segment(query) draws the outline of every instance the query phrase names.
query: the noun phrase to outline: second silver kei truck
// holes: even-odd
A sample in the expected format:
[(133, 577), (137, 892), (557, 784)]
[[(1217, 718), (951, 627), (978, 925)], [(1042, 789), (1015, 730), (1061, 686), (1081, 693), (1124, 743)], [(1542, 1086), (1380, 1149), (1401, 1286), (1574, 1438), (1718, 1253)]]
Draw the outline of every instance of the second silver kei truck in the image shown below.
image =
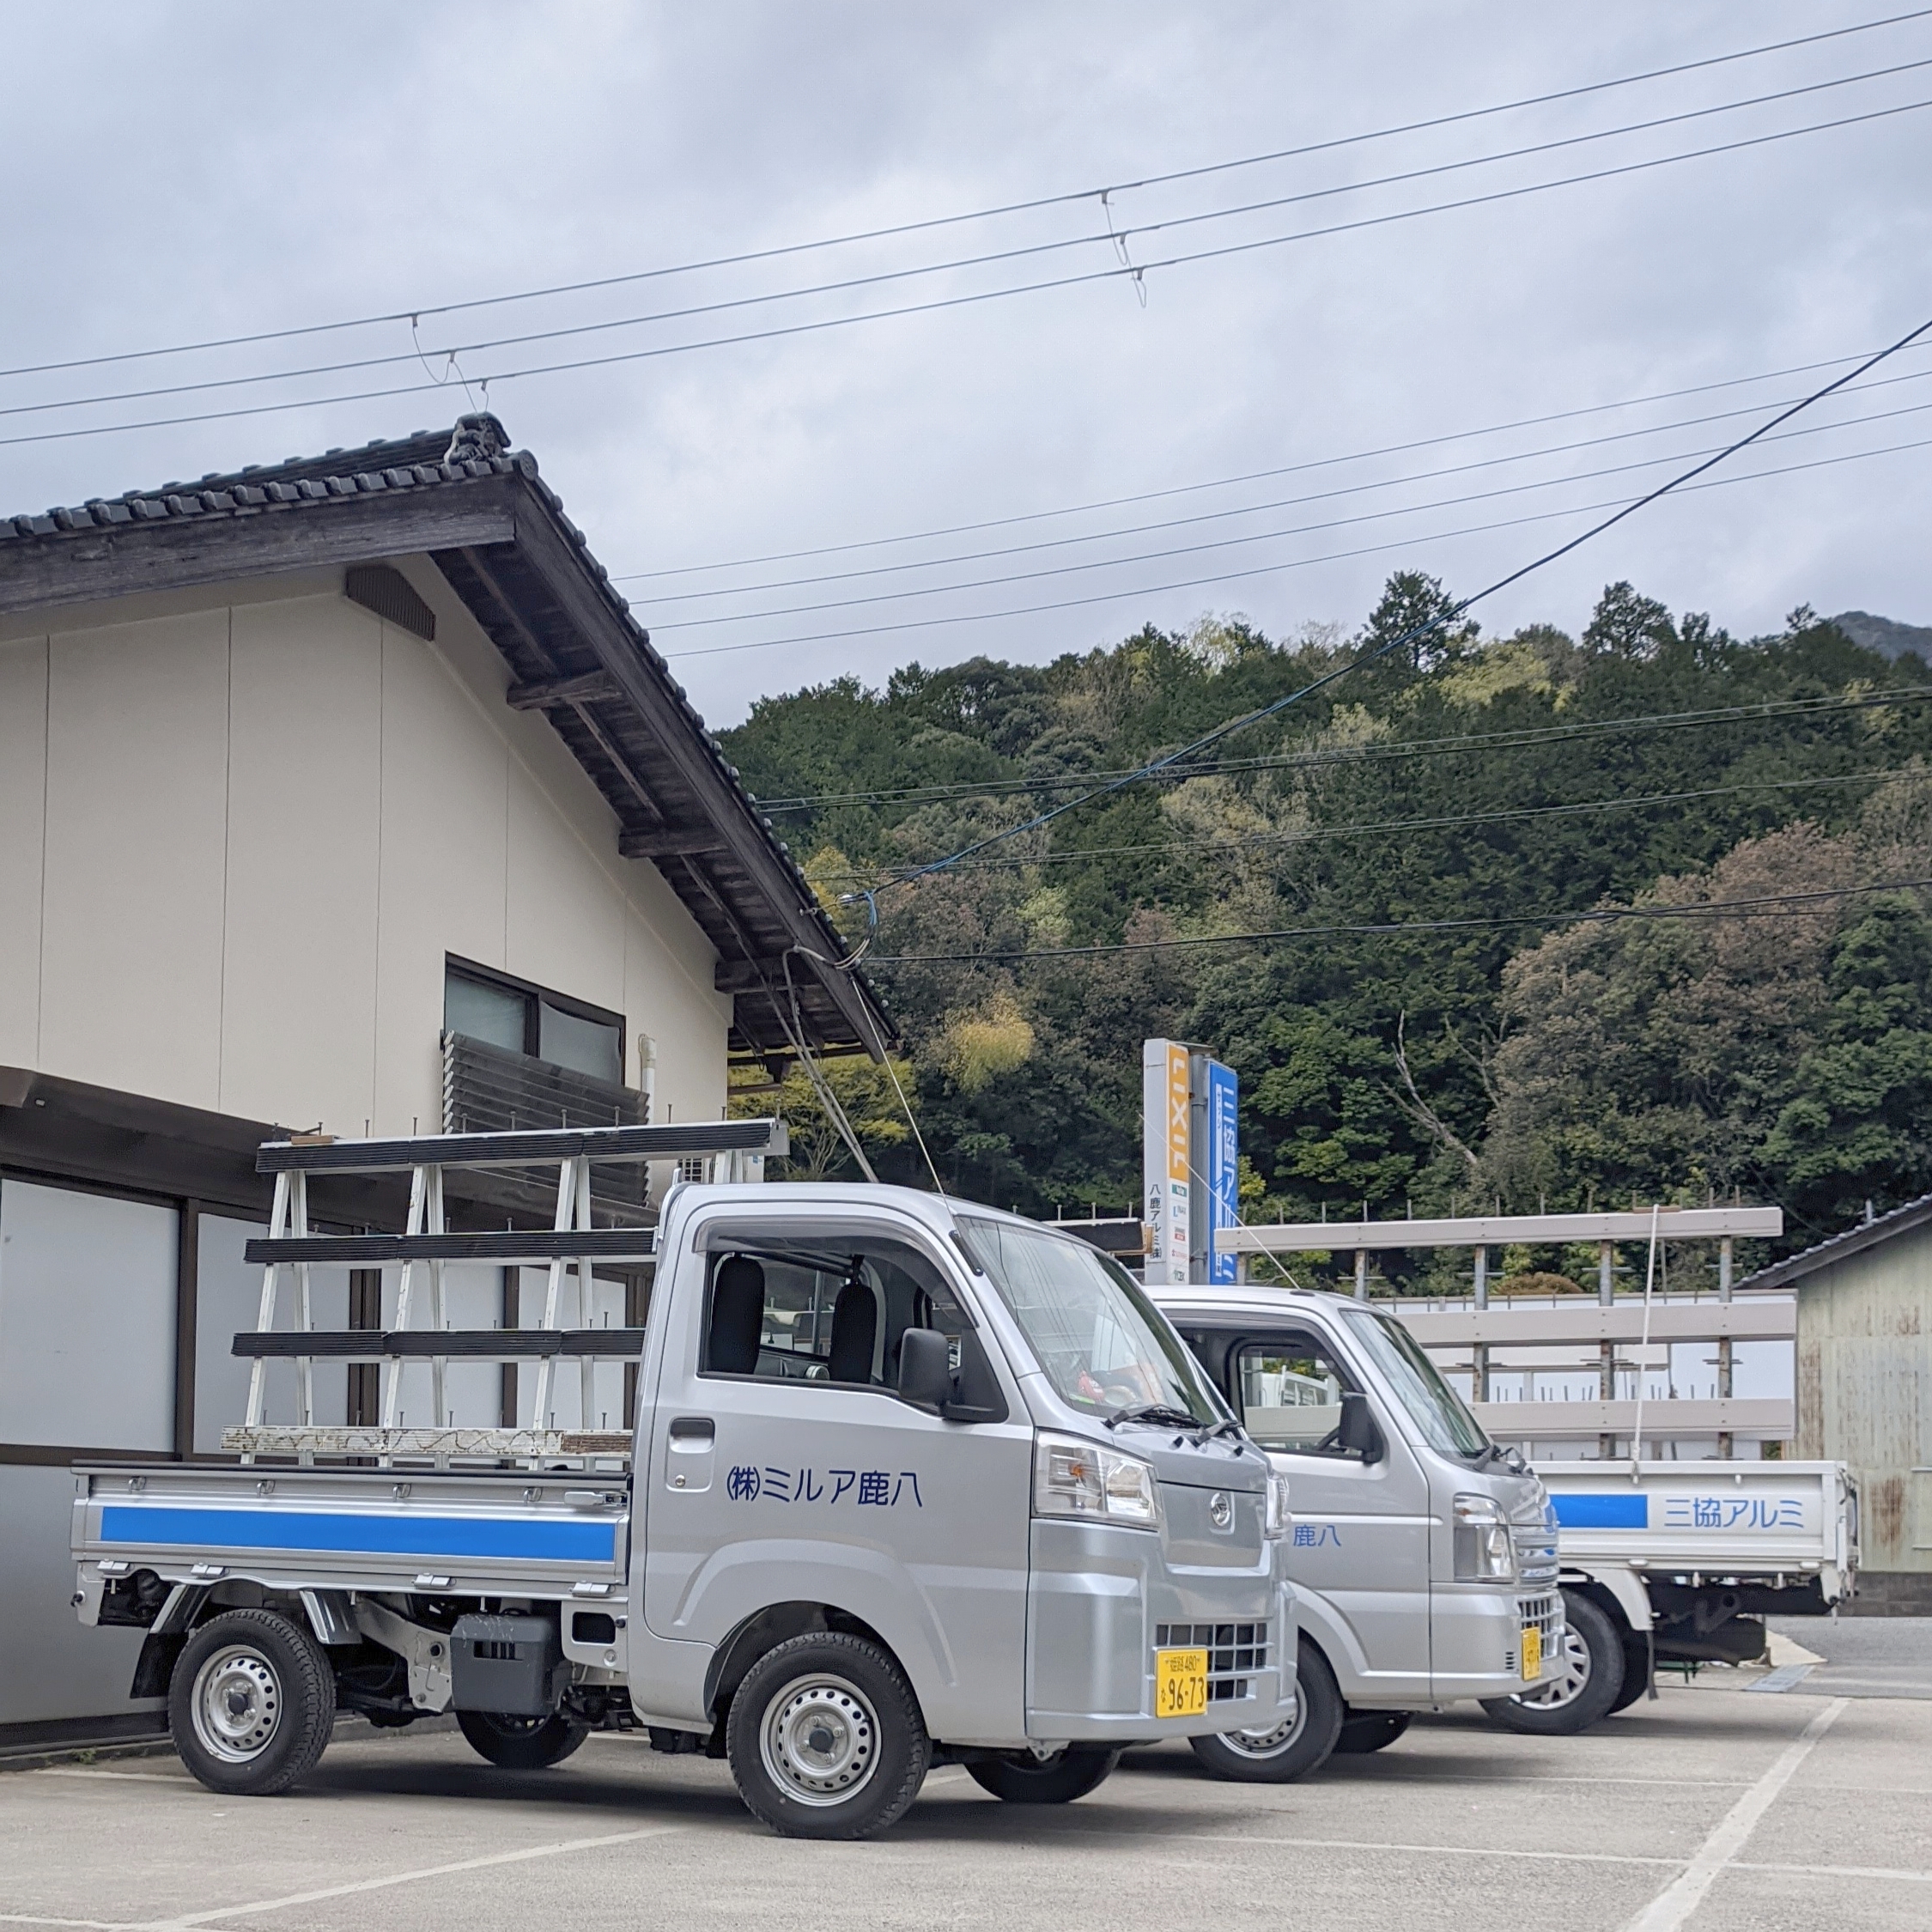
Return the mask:
[[(166, 1694), (176, 1748), (205, 1786), (235, 1795), (283, 1789), (315, 1765), (341, 1708), (389, 1726), (449, 1709), (484, 1758), (520, 1768), (556, 1762), (597, 1726), (643, 1728), (659, 1748), (726, 1755), (745, 1804), (781, 1833), (854, 1838), (886, 1828), (911, 1804), (930, 1765), (956, 1761), (1000, 1799), (1060, 1802), (1094, 1789), (1130, 1742), (1274, 1728), (1294, 1716), (1297, 1637), (1285, 1576), (1286, 1485), (1137, 1282), (1084, 1242), (1015, 1217), (880, 1186), (680, 1184), (652, 1230), (590, 1228), (587, 1164), (683, 1152), (653, 1127), (263, 1148), (258, 1164), (278, 1177), (275, 1226), (251, 1251), (267, 1268), (262, 1331), (236, 1338), (236, 1353), (295, 1361), (302, 1419), (273, 1426), (258, 1400), (227, 1439), (239, 1463), (77, 1467), (74, 1542), (82, 1620), (147, 1627), (136, 1693)], [(527, 1427), (331, 1429), (308, 1421), (317, 1362), (378, 1361), (387, 1388), (409, 1364), (443, 1364), (531, 1357), (538, 1396)], [(401, 1269), (393, 1328), (335, 1334), (275, 1324), (278, 1276), (334, 1264)], [(556, 1229), (521, 1235), (445, 1232), (443, 1175), (539, 1161), (558, 1167)], [(441, 1326), (440, 1269), (456, 1259), (550, 1267), (544, 1327), (511, 1333)], [(309, 1233), (301, 1184), (307, 1172), (412, 1172), (414, 1205), (404, 1236)], [(560, 1281), (648, 1254), (656, 1267), (646, 1324), (631, 1330), (557, 1326)], [(634, 1431), (549, 1428), (557, 1357), (633, 1364)], [(781, 1151), (781, 1126), (736, 1122), (713, 1135)], [(428, 1275), (432, 1322), (410, 1325), (410, 1278)]]

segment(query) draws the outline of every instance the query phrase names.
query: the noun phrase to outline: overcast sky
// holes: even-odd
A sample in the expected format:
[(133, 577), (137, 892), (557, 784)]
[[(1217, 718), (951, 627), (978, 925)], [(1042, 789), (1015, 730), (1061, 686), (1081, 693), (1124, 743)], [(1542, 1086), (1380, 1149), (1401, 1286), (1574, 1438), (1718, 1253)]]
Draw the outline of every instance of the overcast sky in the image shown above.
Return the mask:
[[(507, 370), (823, 321), (1119, 267), (1106, 228), (1212, 216), (1127, 240), (1134, 264), (1371, 218), (1932, 100), (1932, 17), (1541, 106), (910, 235), (419, 320), (423, 361), (26, 414), (27, 405), (413, 353), (410, 323), (1, 380), (0, 507), (24, 511), (447, 422), (467, 406), (448, 348), (696, 307), (710, 313), (464, 352), (457, 364), (538, 461), (607, 566), (624, 587), (712, 722), (735, 723), (756, 697), (848, 671), (875, 685), (898, 663), (1051, 655), (1234, 611), (1280, 636), (1309, 622), (1358, 623), (1390, 569), (1414, 565), (1471, 591), (1671, 473), (1668, 465), (1583, 473), (1714, 447), (1771, 412), (1835, 368), (1619, 410), (1600, 406), (1856, 355), (1932, 317), (1932, 107), (1613, 177), (1110, 278), (777, 337), (508, 380)], [(0, 76), (0, 366), (30, 365), (415, 309), (666, 267), (1084, 191), (1476, 109), (1905, 12), (1905, 0), (1801, 3), (1070, 4), (337, 4), (275, 9), (198, 3), (9, 10)], [(1612, 578), (1753, 634), (1801, 602), (1932, 623), (1926, 512), (1932, 446), (1823, 465), (1819, 459), (1932, 440), (1932, 349), (1874, 372), (1898, 381), (1806, 417), (1833, 427), (1741, 458), (1735, 471), (1813, 465), (1663, 503), (1483, 609), (1489, 630), (1544, 618), (1576, 629)], [(1919, 69), (1382, 187), (1371, 181), (1917, 62)], [(1027, 517), (989, 530), (720, 572), (692, 568)], [(109, 434), (5, 440), (300, 398), (303, 407)], [(898, 275), (855, 290), (762, 300), (834, 280)], [(1149, 502), (1041, 519), (1038, 513), (1177, 489)], [(1583, 409), (1601, 411), (1498, 435), (1495, 426)], [(1015, 248), (1034, 254), (904, 276)]]

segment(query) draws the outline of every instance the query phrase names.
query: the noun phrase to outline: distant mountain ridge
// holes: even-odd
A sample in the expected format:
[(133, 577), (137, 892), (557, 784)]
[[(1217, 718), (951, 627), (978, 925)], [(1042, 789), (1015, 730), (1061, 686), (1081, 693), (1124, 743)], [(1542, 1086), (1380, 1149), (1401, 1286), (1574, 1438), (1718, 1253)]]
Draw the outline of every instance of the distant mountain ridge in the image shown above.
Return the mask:
[(1830, 620), (1857, 644), (1893, 659), (1907, 654), (1916, 654), (1932, 665), (1932, 627), (1911, 625), (1858, 610), (1840, 614)]

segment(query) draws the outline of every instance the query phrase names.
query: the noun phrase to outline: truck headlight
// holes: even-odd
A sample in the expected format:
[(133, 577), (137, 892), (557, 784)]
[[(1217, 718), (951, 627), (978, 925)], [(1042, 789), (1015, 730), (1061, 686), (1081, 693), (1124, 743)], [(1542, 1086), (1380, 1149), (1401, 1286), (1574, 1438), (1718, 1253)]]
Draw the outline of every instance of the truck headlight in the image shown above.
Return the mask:
[(1266, 1536), (1273, 1540), (1287, 1536), (1292, 1527), (1289, 1479), (1278, 1472), (1271, 1472), (1267, 1479), (1265, 1523)]
[(1516, 1571), (1510, 1527), (1498, 1504), (1489, 1497), (1461, 1493), (1453, 1499), (1453, 1532), (1455, 1578), (1459, 1581), (1515, 1583)]
[(1042, 1432), (1036, 1440), (1034, 1506), (1036, 1515), (1096, 1518), (1150, 1530), (1158, 1526), (1157, 1497), (1152, 1466), (1139, 1459), (1091, 1443)]

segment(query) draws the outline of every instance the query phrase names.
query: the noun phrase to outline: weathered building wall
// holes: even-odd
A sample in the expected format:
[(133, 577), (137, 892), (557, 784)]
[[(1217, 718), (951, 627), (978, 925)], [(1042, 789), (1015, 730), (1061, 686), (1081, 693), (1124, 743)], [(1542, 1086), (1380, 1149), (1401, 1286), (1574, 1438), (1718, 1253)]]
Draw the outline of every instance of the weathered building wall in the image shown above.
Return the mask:
[(131, 599), (0, 627), (0, 1062), (231, 1115), (360, 1136), (440, 1125), (439, 1057), (446, 951), (624, 1014), (626, 1084), (638, 1084), (637, 1035), (656, 1041), (659, 1117), (714, 1117), (723, 1102), (730, 1000), (713, 989), (713, 947), (649, 862), (619, 859), (612, 811), (541, 715), (509, 710), (503, 659), (426, 559), (398, 562), (438, 617), (434, 644), (347, 601), (337, 576), (298, 576)]
[(1805, 1276), (1798, 1284), (1797, 1455), (1843, 1460), (1850, 1465), (1860, 1485), (1862, 1564), (1877, 1590), (1884, 1573), (1932, 1577), (1932, 1226), (1909, 1231)]

